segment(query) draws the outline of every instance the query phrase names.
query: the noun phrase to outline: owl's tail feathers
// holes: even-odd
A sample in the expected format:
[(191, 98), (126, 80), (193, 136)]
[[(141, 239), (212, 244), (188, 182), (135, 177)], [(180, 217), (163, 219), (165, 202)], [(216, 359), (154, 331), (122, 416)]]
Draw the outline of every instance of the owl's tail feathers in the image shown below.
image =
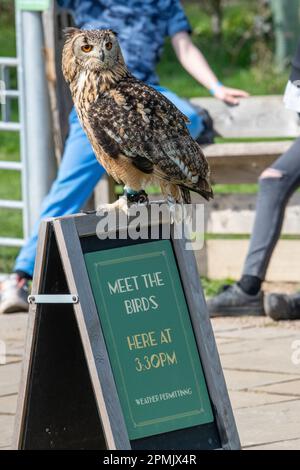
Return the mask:
[(209, 182), (209, 181), (203, 178), (199, 178), (199, 180), (196, 185), (188, 186), (184, 185), (181, 189), (183, 201), (187, 204), (187, 194), (190, 190), (199, 194), (205, 199), (208, 201), (212, 198), (214, 197), (213, 191)]
[(213, 191), (210, 184), (206, 179), (200, 178), (196, 188), (193, 190), (196, 192), (202, 196), (202, 197), (208, 201), (212, 198), (214, 197)]
[(205, 180), (201, 180), (198, 184), (197, 186), (188, 187), (186, 186), (181, 186), (180, 189), (182, 199), (183, 203), (187, 204), (191, 204), (191, 200), (190, 191), (191, 191), (195, 192), (201, 195), (204, 199), (208, 201), (212, 198), (213, 198), (213, 192), (211, 187), (209, 183)]

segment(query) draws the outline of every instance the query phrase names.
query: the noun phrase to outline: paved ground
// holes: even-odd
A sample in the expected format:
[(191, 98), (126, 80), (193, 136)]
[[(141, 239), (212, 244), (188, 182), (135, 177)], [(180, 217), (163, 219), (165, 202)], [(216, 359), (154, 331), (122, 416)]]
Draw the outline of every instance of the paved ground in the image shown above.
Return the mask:
[[(275, 323), (267, 318), (214, 319), (213, 324), (241, 440), (243, 447), (247, 449), (300, 449), (300, 321)], [(8, 449), (11, 443), (19, 380), (27, 318), (25, 315), (0, 316), (0, 340), (5, 341), (7, 350), (7, 363), (0, 366), (0, 449)]]

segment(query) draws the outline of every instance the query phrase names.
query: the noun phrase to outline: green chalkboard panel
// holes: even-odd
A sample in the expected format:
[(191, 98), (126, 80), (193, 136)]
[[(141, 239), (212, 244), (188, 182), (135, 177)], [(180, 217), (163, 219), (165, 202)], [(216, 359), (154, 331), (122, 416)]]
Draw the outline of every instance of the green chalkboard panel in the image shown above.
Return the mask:
[(144, 244), (88, 253), (84, 256), (108, 351), (130, 441), (176, 430), (212, 423), (214, 419), (198, 351), (182, 286), (170, 240), (161, 240)]

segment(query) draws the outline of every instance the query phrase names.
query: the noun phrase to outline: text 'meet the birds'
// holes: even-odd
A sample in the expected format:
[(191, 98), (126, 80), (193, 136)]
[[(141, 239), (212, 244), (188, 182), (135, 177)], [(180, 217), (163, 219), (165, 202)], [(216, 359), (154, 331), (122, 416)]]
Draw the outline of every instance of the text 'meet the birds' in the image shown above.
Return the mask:
[(172, 247), (170, 241), (164, 240), (144, 244), (89, 253), (85, 254), (85, 260), (106, 343), (130, 441), (136, 439), (212, 422), (214, 418), (185, 298)]

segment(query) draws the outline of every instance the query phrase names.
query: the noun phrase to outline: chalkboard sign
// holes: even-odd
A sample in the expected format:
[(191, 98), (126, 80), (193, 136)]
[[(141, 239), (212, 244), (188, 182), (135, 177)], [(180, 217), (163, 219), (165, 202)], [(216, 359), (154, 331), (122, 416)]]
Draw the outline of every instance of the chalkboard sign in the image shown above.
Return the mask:
[(100, 240), (96, 235), (96, 227), (99, 219), (95, 214), (81, 215), (47, 220), (42, 224), (29, 313), (29, 328), (23, 373), (19, 396), (15, 433), (15, 447), (19, 449), (69, 449), (76, 448), (99, 449), (238, 449), (240, 444), (197, 271), (193, 253), (184, 249), (184, 240), (170, 239), (151, 240), (127, 239)]
[(136, 439), (214, 421), (204, 376), (174, 256), (170, 242), (165, 240), (145, 244), (85, 254), (85, 258), (94, 296), (98, 310), (127, 427), (129, 439)]

